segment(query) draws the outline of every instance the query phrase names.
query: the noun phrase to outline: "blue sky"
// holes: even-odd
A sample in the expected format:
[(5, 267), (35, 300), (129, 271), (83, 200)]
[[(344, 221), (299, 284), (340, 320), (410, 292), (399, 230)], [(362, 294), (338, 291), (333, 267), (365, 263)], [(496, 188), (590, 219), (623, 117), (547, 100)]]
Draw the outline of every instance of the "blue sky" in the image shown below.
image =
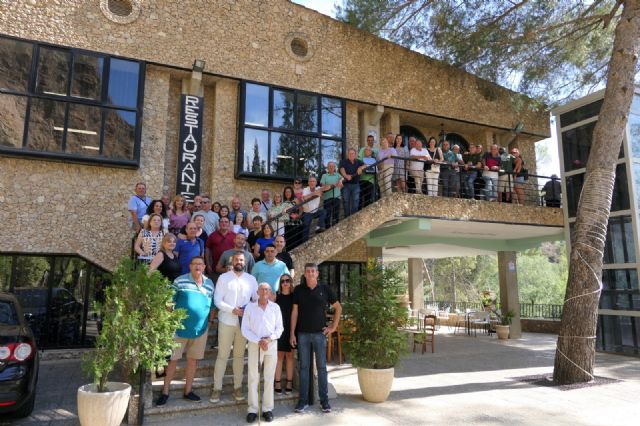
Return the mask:
[[(554, 125), (552, 123), (551, 133), (553, 137), (536, 143), (545, 145), (549, 155), (547, 156), (546, 161), (538, 161), (537, 166), (537, 175), (548, 176), (552, 174), (556, 174), (560, 175), (559, 166), (559, 159), (558, 148)], [(334, 3), (342, 3), (342, 0), (291, 0), (294, 2), (329, 16), (333, 16)]]

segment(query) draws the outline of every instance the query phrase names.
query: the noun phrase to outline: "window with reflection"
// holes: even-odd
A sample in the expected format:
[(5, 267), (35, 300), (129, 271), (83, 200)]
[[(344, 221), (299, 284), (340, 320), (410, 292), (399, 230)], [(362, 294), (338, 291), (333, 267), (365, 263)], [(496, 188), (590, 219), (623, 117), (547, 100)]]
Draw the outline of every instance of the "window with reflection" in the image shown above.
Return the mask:
[(240, 135), (242, 151), (239, 156), (238, 170), (241, 175), (267, 175), (275, 178), (288, 179), (307, 176), (312, 173), (319, 175), (325, 170), (328, 162), (340, 160), (343, 152), (344, 104), (342, 100), (315, 94), (246, 82), (242, 84), (241, 127)]
[(636, 262), (636, 257), (632, 223), (630, 216), (615, 216), (609, 218), (605, 245), (603, 262), (607, 264), (618, 263), (632, 263)]
[(13, 155), (27, 155), (41, 157), (59, 157), (72, 161), (122, 164), (134, 166), (138, 165), (137, 148), (139, 142), (144, 66), (142, 62), (113, 57), (103, 54), (47, 45), (4, 37), (0, 37), (0, 152)]
[(629, 140), (632, 152), (632, 157), (640, 158), (640, 115), (631, 113), (628, 118), (628, 128)]
[(603, 99), (601, 99), (591, 103), (567, 112), (560, 115), (560, 122), (562, 128), (567, 126), (598, 115), (600, 111), (603, 101)]
[[(627, 178), (626, 165), (624, 163), (616, 165), (616, 174), (612, 196), (611, 211), (629, 210), (630, 206), (630, 201)], [(583, 185), (585, 173), (577, 174), (566, 177), (566, 184), (568, 217), (576, 217), (579, 199)]]
[(104, 302), (104, 291), (111, 278), (109, 273), (79, 257), (73, 256), (37, 256), (26, 254), (0, 254), (0, 291), (12, 292), (19, 300), (26, 318), (36, 338), (40, 349), (92, 346), (98, 334), (100, 318), (94, 302)]
[(602, 278), (603, 284), (603, 288), (599, 306), (602, 309), (640, 310), (640, 289), (638, 283), (637, 269), (604, 269)]
[(599, 315), (598, 320), (596, 349), (611, 352), (615, 352), (634, 355), (640, 354), (640, 317), (621, 316), (609, 315)]

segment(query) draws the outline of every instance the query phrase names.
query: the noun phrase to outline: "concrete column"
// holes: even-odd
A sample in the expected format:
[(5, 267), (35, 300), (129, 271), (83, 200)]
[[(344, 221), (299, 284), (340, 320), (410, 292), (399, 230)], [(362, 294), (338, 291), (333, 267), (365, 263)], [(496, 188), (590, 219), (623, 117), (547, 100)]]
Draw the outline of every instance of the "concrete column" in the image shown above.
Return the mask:
[(498, 266), (499, 276), (500, 298), (501, 311), (505, 313), (510, 310), (514, 311), (514, 315), (510, 329), (510, 338), (516, 339), (521, 337), (520, 308), (518, 292), (517, 273), (517, 263), (516, 252), (510, 251), (506, 252), (500, 251), (498, 254)]
[(367, 259), (374, 259), (378, 261), (382, 261), (382, 247), (368, 246), (367, 247)]
[(411, 303), (411, 308), (415, 310), (424, 308), (424, 279), (423, 260), (418, 258), (408, 258), (408, 292)]

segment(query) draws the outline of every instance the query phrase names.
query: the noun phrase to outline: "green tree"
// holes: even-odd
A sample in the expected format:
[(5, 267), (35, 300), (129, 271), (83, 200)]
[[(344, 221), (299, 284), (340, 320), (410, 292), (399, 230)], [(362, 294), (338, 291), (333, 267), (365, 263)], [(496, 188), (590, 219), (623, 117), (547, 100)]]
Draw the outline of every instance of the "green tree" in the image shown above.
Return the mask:
[(563, 318), (558, 340), (553, 379), (560, 384), (583, 382), (593, 379), (594, 351), (598, 304), (601, 291), (603, 252), (615, 177), (615, 167), (634, 92), (634, 82), (640, 51), (640, 0), (524, 0), (507, 2), (499, 0), (347, 0), (345, 6), (337, 9), (341, 19), (436, 57), (472, 73), (548, 100), (557, 100), (565, 96), (575, 94), (582, 88), (591, 89), (606, 80), (604, 100), (594, 132), (575, 224)]

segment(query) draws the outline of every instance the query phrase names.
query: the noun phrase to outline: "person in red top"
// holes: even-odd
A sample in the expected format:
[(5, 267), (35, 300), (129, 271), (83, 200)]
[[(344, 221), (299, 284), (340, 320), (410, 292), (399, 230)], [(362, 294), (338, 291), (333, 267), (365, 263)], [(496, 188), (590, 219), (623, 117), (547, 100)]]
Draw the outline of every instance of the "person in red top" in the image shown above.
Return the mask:
[(206, 242), (206, 248), (205, 252), (208, 276), (215, 282), (219, 274), (216, 271), (215, 265), (216, 266), (223, 252), (234, 247), (234, 241), (236, 234), (230, 230), (231, 224), (228, 217), (222, 217), (219, 221), (219, 225), (218, 229), (209, 235)]

